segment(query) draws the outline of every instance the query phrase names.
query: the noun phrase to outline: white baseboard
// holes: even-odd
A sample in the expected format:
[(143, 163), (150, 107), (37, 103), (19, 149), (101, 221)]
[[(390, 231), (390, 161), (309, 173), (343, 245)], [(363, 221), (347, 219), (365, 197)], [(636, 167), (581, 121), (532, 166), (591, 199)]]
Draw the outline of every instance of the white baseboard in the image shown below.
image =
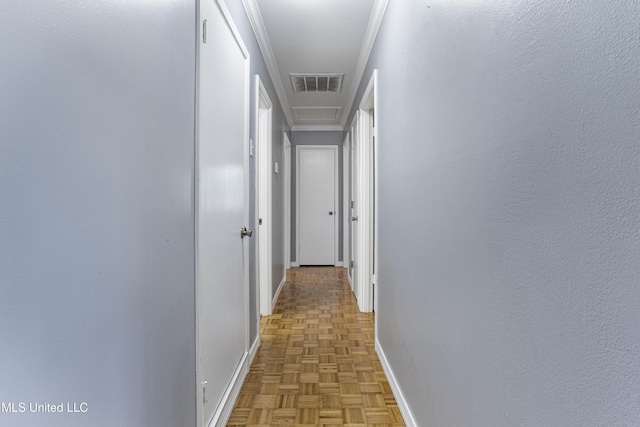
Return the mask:
[(273, 308), (274, 308), (276, 304), (281, 291), (286, 281), (286, 271), (285, 274), (282, 279), (279, 285), (272, 301), (272, 305), (271, 312), (273, 312)]
[(291, 268), (299, 267), (299, 263), (297, 262), (291, 262), (290, 264)]
[(261, 344), (260, 334), (258, 333), (250, 350), (249, 355), (249, 369), (254, 359)]
[(348, 270), (347, 269), (347, 274), (348, 282), (352, 290), (353, 290), (353, 284), (351, 276)]
[(343, 261), (338, 261), (335, 266), (338, 267), (343, 267), (344, 265)]
[(222, 427), (226, 426), (230, 417), (233, 408), (235, 404), (255, 356), (260, 346), (260, 336), (258, 334), (249, 352), (244, 354), (233, 376), (230, 384), (225, 392), (216, 412), (208, 426)]
[(375, 344), (375, 348), (391, 389), (407, 427), (417, 427), (418, 425), (415, 420), (406, 400), (397, 381), (389, 364), (385, 354), (376, 336)]

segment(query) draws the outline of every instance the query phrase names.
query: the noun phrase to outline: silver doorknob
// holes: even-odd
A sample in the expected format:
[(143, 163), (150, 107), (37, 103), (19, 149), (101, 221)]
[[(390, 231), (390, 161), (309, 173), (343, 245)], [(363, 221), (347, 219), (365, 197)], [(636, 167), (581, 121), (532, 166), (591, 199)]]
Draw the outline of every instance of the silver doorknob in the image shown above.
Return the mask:
[(330, 210), (329, 215), (333, 215), (333, 211), (331, 211)]
[(358, 221), (358, 217), (356, 216), (352, 216), (351, 220), (354, 221)]
[(252, 230), (245, 227), (244, 226), (241, 230), (241, 238), (247, 237), (251, 237), (252, 235)]

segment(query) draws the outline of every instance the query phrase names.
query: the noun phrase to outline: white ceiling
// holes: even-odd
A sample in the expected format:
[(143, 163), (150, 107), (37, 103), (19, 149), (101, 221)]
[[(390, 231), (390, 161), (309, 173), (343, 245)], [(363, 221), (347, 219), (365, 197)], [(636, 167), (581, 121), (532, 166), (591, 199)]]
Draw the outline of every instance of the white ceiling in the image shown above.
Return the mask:
[[(246, 8), (279, 98), (292, 130), (343, 130), (352, 103), (388, 0), (244, 0)], [(344, 73), (341, 93), (294, 93), (290, 77), (290, 73)]]

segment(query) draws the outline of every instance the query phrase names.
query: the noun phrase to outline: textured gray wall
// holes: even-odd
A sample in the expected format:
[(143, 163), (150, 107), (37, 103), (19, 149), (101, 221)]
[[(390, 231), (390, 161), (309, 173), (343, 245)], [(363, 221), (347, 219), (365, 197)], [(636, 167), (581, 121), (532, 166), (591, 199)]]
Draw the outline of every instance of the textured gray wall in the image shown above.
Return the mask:
[(429, 1), (390, 1), (360, 92), (369, 80), (372, 68), (379, 68), (379, 336), (383, 348), (420, 426), (640, 426), (640, 227), (640, 3), (635, 0), (563, 2)]
[[(273, 104), (272, 143), (272, 162), (278, 162), (281, 169), (284, 164), (284, 132), (288, 132), (289, 128), (273, 85), (243, 5), (241, 0), (226, 1), (226, 3), (237, 27), (250, 54), (252, 82), (251, 91), (251, 121), (250, 138), (255, 142), (257, 133), (254, 111), (255, 91), (253, 80), (253, 75), (259, 75), (266, 89)], [(281, 220), (284, 216), (284, 173), (273, 174), (272, 185), (272, 213), (273, 217), (272, 244), (272, 279), (274, 296), (284, 274), (284, 226)], [(258, 313), (257, 302), (258, 291), (257, 282), (257, 271), (256, 267), (257, 251), (256, 239), (252, 237), (250, 245), (251, 262), (250, 267), (250, 337), (252, 344), (257, 334)], [(256, 198), (256, 167), (257, 157), (253, 156), (250, 162), (250, 228), (257, 231)]]
[[(125, 2), (36, 1), (0, 2), (0, 213), (0, 364), (2, 371), (0, 402), (26, 404), (26, 413), (0, 413), (0, 426), (194, 426), (196, 421), (195, 380), (194, 208), (195, 3), (191, 1)], [(61, 404), (87, 402), (86, 413), (29, 413), (29, 403)]]
[(339, 147), (338, 154), (339, 197), (339, 254), (339, 260), (343, 261), (343, 245), (342, 245), (343, 231), (343, 155), (341, 147), (345, 137), (341, 131), (293, 131), (291, 134), (292, 155), (291, 164), (291, 207), (292, 211), (291, 218), (291, 261), (295, 262), (297, 253), (296, 248), (296, 203), (297, 199), (296, 188), (296, 172), (297, 168), (296, 157), (296, 146), (301, 145), (335, 145)]

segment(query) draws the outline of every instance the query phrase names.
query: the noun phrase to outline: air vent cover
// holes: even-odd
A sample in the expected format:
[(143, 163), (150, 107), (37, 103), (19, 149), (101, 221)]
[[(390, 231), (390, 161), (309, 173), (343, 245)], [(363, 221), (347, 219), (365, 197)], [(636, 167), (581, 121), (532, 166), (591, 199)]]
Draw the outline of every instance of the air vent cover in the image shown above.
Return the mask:
[(303, 74), (292, 74), (290, 76), (294, 92), (295, 93), (340, 93), (344, 74), (342, 73), (325, 73)]

